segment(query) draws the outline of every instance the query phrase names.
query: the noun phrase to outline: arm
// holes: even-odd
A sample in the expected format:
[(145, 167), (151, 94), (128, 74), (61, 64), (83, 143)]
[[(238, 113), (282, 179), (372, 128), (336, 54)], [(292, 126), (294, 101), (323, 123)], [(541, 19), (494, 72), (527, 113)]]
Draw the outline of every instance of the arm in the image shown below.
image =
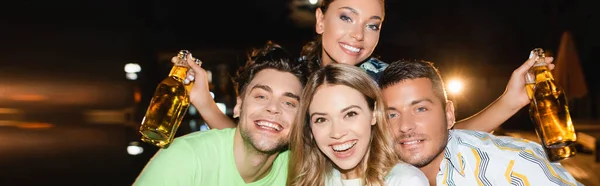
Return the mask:
[(147, 164), (135, 181), (134, 186), (160, 186), (183, 185), (194, 185), (195, 175), (201, 173), (201, 167), (192, 149), (185, 141), (181, 141), (176, 139), (169, 147), (159, 150), (151, 160)]
[(210, 93), (206, 72), (206, 71), (193, 61), (191, 54), (187, 57), (188, 63), (193, 70), (188, 73), (188, 77), (186, 78), (186, 82), (196, 81), (193, 86), (190, 92), (190, 101), (198, 111), (211, 129), (213, 128), (215, 129), (232, 128), (236, 126), (233, 120), (226, 115), (221, 111), (220, 111)]
[[(529, 59), (522, 65), (513, 72), (509, 81), (505, 92), (496, 100), (481, 111), (467, 118), (457, 122), (454, 127), (457, 129), (464, 129), (490, 132), (494, 130), (511, 117), (522, 108), (530, 103), (530, 101), (525, 88), (525, 76), (528, 70), (532, 67), (535, 62), (533, 59)], [(551, 63), (553, 59), (552, 57), (546, 57), (546, 61), (550, 69), (554, 69), (554, 65)]]

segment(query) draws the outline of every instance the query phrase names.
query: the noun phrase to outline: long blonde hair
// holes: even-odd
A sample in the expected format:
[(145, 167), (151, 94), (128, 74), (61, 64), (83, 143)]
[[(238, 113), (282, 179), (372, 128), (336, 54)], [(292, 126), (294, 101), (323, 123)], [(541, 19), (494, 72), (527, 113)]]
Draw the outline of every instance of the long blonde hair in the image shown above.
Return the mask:
[(392, 144), (392, 139), (388, 122), (385, 112), (385, 103), (383, 100), (382, 95), (374, 80), (359, 68), (354, 66), (342, 64), (331, 64), (315, 72), (309, 79), (302, 93), (300, 107), (290, 133), (290, 154), (287, 185), (302, 186), (323, 186), (327, 177), (332, 175), (333, 166), (331, 161), (320, 151), (313, 137), (308, 117), (308, 109), (312, 101), (314, 94), (318, 87), (326, 85), (345, 85), (361, 92), (365, 97), (376, 118), (376, 124), (372, 126), (370, 147), (367, 151), (363, 159), (357, 166), (362, 173), (361, 178), (363, 184), (376, 186), (383, 185), (385, 177), (394, 165), (400, 161), (393, 149)]

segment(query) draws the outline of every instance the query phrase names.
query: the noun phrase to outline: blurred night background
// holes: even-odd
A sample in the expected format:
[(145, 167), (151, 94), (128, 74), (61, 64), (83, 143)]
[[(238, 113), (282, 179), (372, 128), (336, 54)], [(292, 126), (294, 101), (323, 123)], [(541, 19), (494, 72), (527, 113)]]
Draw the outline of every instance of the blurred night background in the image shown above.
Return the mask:
[[(143, 0), (57, 1), (22, 0), (5, 2), (0, 6), (0, 185), (130, 185), (157, 148), (140, 143), (143, 152), (139, 154), (127, 149), (131, 142), (140, 141), (137, 129), (156, 86), (168, 73), (171, 67), (170, 58), (182, 49), (187, 49), (204, 62), (203, 67), (211, 72), (211, 89), (217, 102), (224, 104), (224, 110), (230, 117), (235, 97), (229, 77), (245, 60), (249, 49), (262, 46), (268, 39), (280, 44), (294, 54), (298, 54), (303, 44), (314, 38), (314, 6), (307, 0), (257, 0), (235, 1)], [(577, 131), (587, 134), (577, 137), (594, 140), (600, 137), (600, 77), (596, 65), (600, 51), (600, 0), (562, 0), (446, 1), (424, 0), (415, 1), (387, 0), (385, 20), (382, 27), (381, 38), (375, 52), (385, 63), (400, 59), (421, 59), (435, 62), (446, 80), (459, 79), (463, 84), (462, 92), (451, 97), (457, 104), (458, 118), (465, 118), (479, 111), (501, 95), (512, 72), (526, 60), (531, 49), (538, 47), (544, 48), (549, 56), (557, 56), (564, 32), (569, 31), (573, 50), (568, 59), (580, 59), (566, 62), (560, 68), (581, 66), (583, 77), (587, 89), (569, 102)], [(579, 147), (581, 152), (563, 163), (572, 174), (586, 185), (600, 185), (597, 173), (600, 169), (597, 150), (587, 144)], [(534, 130), (525, 107), (501, 127), (505, 130), (528, 134)], [(190, 111), (181, 125), (177, 135), (183, 135), (200, 129), (203, 122), (197, 113)], [(127, 79), (124, 66), (129, 63), (139, 64), (141, 71)], [(570, 94), (569, 82), (562, 85)]]

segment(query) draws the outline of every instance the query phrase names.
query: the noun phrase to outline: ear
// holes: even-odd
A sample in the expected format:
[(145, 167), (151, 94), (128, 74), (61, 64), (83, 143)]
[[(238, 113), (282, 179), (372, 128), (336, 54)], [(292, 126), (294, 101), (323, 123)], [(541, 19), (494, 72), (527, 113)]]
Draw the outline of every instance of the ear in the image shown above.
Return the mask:
[(324, 16), (322, 10), (319, 8), (317, 8), (317, 10), (315, 12), (316, 21), (315, 30), (317, 34), (322, 34), (324, 31)]
[(240, 111), (242, 103), (242, 101), (241, 97), (238, 96), (236, 99), (236, 105), (234, 107), (233, 112), (233, 116), (234, 118), (238, 118), (240, 115)]
[(377, 123), (377, 119), (376, 118), (377, 114), (381, 114), (379, 113), (378, 112), (377, 107), (377, 103), (374, 104), (372, 119), (371, 121), (371, 125), (375, 125)]
[(377, 122), (376, 118), (378, 117), (376, 117), (377, 113), (376, 115), (377, 111), (374, 111), (372, 116), (371, 125), (375, 125)]
[(446, 109), (446, 120), (448, 127), (446, 128), (450, 129), (454, 126), (455, 122), (455, 116), (453, 102), (449, 100), (447, 100), (446, 106), (445, 111)]

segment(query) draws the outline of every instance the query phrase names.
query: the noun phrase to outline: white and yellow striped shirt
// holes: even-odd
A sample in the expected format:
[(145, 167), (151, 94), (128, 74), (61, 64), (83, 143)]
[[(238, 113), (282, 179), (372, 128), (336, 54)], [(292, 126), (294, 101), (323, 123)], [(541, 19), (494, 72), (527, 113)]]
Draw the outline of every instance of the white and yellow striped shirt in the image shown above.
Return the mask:
[(447, 185), (452, 186), (456, 185), (461, 186), (495, 186), (508, 185), (527, 186), (531, 185), (548, 186), (555, 185), (568, 186), (583, 185), (576, 181), (573, 176), (564, 169), (560, 163), (551, 163), (547, 158), (540, 144), (523, 139), (503, 136), (495, 136), (489, 133), (467, 130), (450, 130), (449, 138), (445, 153), (436, 180), (438, 186)]

